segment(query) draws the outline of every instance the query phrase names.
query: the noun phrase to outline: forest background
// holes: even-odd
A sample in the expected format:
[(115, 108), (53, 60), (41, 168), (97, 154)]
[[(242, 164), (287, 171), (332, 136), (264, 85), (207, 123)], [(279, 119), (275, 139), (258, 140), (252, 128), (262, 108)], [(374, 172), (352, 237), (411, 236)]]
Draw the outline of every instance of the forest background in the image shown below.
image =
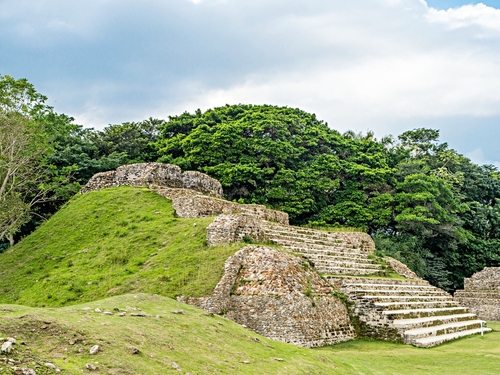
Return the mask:
[(299, 109), (266, 105), (228, 105), (206, 111), (171, 116), (166, 120), (155, 119), (111, 125), (100, 131), (75, 124), (73, 118), (56, 112), (46, 104), (47, 99), (26, 80), (0, 75), (0, 253), (30, 233), (64, 204), (96, 173), (114, 169), (123, 164), (157, 161), (179, 165), (183, 170), (199, 170), (221, 181), (227, 199), (243, 203), (256, 203), (287, 212), (293, 225), (352, 227), (366, 231), (374, 238), (379, 254), (393, 256), (406, 264), (419, 275), (435, 285), (450, 291), (463, 287), (463, 279), (488, 266), (500, 266), (500, 174), (494, 166), (479, 166), (439, 141), (439, 130), (421, 128), (377, 140), (371, 132), (364, 134), (350, 131), (341, 134), (316, 117)]

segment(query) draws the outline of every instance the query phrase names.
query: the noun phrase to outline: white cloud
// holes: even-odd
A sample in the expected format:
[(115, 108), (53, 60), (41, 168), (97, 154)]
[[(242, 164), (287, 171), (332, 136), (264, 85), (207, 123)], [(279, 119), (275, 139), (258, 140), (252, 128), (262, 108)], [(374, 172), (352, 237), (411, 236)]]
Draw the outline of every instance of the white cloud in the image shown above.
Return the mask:
[(480, 3), (473, 5), (466, 5), (461, 7), (444, 10), (438, 10), (430, 7), (427, 18), (430, 22), (435, 22), (444, 24), (453, 29), (471, 26), (479, 26), (485, 29), (490, 29), (500, 33), (500, 10)]
[[(500, 11), (482, 4), (465, 6), (441, 11), (428, 6), (424, 0), (254, 0), (250, 1), (232, 0), (88, 0), (84, 2), (71, 2), (60, 0), (0, 0), (0, 43), (2, 50), (0, 73), (27, 78), (55, 104), (57, 110), (76, 117), (84, 125), (102, 127), (108, 124), (170, 115), (232, 103), (266, 103), (296, 107), (312, 112), (339, 130), (372, 130), (381, 135), (389, 132), (398, 134), (410, 127), (445, 126), (462, 117), (469, 119), (462, 124), (479, 124), (485, 118), (500, 117), (500, 52), (497, 41), (500, 34)], [(500, 160), (489, 152), (485, 153), (491, 159)], [(469, 150), (482, 144), (471, 145)]]

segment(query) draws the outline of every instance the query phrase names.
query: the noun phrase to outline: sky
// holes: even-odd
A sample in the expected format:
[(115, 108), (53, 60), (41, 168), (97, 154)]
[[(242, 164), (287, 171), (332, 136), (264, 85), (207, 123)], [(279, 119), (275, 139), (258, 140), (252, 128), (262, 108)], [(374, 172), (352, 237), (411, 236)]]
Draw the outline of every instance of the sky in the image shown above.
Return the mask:
[(493, 164), (500, 168), (500, 31), (500, 0), (478, 1), (438, 0), (208, 0), (39, 0), (0, 0), (0, 74), (29, 80), (57, 111), (74, 117), (76, 123), (100, 129), (110, 124), (169, 116), (229, 104), (270, 104), (297, 108), (314, 113), (336, 130), (374, 131), (377, 138), (390, 134), (397, 136), (407, 130), (424, 127), (441, 130), (441, 140), (479, 164)]

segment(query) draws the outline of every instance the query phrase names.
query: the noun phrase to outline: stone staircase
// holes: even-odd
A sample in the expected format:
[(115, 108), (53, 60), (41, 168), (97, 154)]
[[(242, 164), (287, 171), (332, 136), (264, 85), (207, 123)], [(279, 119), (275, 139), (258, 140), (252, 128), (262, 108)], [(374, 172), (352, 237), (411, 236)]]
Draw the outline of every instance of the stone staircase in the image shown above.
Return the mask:
[(370, 337), (409, 344), (420, 347), (432, 347), (460, 337), (479, 333), (492, 331), (487, 328), (481, 328), (483, 321), (478, 319), (476, 315), (469, 312), (468, 308), (462, 307), (445, 291), (435, 287), (423, 280), (411, 280), (383, 279), (352, 277), (324, 276), (335, 288), (345, 294), (352, 304), (351, 312), (358, 317), (365, 334)]
[[(332, 232), (292, 226), (272, 220), (264, 219), (241, 209), (242, 213), (234, 215), (219, 215), (207, 229), (207, 243), (212, 244), (236, 242), (248, 237), (256, 241), (272, 241), (287, 250), (308, 260), (318, 273), (336, 289), (346, 295), (350, 305), (350, 315), (357, 316), (363, 336), (413, 345), (419, 347), (431, 347), (468, 335), (492, 331), (482, 326), (483, 322), (466, 307), (460, 306), (451, 295), (421, 279), (403, 264), (394, 259), (387, 259), (389, 265), (383, 265), (374, 261), (375, 245), (369, 234), (358, 232)], [(405, 279), (387, 278), (387, 267), (394, 269), (400, 275), (405, 275)]]
[[(374, 253), (374, 248), (370, 241), (353, 240), (341, 232), (329, 232), (299, 227), (284, 225), (273, 222), (266, 221), (264, 227), (265, 237), (277, 244), (281, 245), (286, 249), (298, 254), (309, 260), (319, 272), (323, 274), (344, 275), (368, 275), (378, 274), (381, 270), (381, 265), (374, 263), (369, 256)], [(360, 237), (368, 235), (359, 232)]]

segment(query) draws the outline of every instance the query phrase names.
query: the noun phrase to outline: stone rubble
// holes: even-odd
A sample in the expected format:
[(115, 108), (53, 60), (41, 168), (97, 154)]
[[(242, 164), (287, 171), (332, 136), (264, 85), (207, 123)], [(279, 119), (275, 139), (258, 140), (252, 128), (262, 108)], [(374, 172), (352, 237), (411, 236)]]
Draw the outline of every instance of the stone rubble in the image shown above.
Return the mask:
[(85, 366), (85, 368), (91, 371), (95, 371), (99, 368), (98, 367), (92, 364), (88, 363)]
[(9, 354), (12, 351), (13, 347), (13, 346), (12, 342), (8, 341), (7, 341), (2, 344), (0, 352), (5, 353)]
[(89, 353), (91, 355), (95, 355), (100, 351), (100, 347), (99, 345), (95, 345), (90, 348)]

